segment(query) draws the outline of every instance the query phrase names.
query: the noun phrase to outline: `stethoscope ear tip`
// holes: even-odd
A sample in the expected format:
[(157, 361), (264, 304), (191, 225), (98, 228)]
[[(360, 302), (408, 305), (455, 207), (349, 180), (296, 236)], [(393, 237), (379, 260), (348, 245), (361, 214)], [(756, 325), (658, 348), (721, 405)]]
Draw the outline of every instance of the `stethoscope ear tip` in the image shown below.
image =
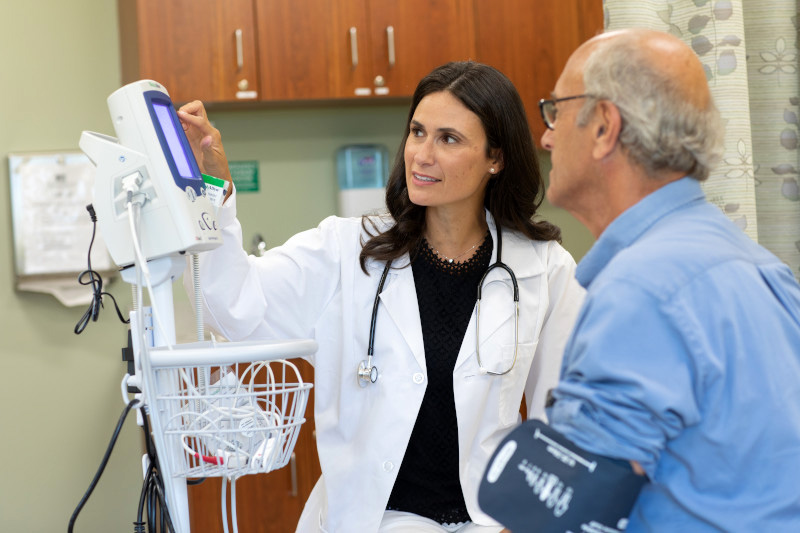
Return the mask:
[(488, 374), (488, 370), (485, 368), (481, 366), (479, 368), (479, 374), (484, 375)]

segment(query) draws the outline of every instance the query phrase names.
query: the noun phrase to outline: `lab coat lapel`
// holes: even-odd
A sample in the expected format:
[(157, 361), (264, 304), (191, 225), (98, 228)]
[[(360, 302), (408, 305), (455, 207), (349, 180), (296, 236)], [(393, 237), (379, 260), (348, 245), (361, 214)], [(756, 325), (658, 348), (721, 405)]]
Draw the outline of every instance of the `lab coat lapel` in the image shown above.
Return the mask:
[[(493, 268), (486, 277), (483, 284), (480, 319), (480, 341), (482, 350), (488, 339), (508, 320), (514, 321), (513, 286), (510, 275), (503, 268)], [(503, 240), (502, 261), (511, 268), (520, 286), (530, 278), (544, 273), (544, 267), (529, 239), (505, 228), (502, 236)], [(476, 336), (476, 308), (474, 308), (455, 366), (456, 369), (475, 356)], [(490, 265), (497, 261), (497, 230), (492, 217), (487, 210), (487, 219), (494, 243), (494, 248)], [(510, 344), (514, 342), (513, 336), (506, 341)], [(526, 303), (520, 300), (520, 309)], [(525, 327), (521, 322), (520, 327)]]
[[(421, 323), (412, 270), (410, 266), (396, 269), (392, 268), (383, 291), (380, 296), (380, 300), (405, 341), (410, 348), (414, 357), (422, 369), (426, 368), (424, 354), (424, 345), (421, 328)], [(400, 264), (407, 264), (407, 259), (396, 262)]]

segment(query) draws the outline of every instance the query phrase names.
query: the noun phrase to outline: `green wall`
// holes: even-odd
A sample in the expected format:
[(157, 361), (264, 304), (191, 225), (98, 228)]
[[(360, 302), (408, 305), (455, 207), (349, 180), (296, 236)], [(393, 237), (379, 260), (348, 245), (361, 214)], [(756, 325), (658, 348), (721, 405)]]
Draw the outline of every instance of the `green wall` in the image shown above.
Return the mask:
[[(15, 291), (7, 155), (14, 152), (76, 150), (82, 129), (114, 134), (104, 101), (120, 84), (120, 74), (116, 3), (105, 0), (32, 0), (28, 2), (3, 2), (0, 13), (6, 27), (0, 34), (0, 207), (5, 229), (0, 231), (0, 249), (5, 250), (0, 266), (0, 305), (4, 311), (0, 351), (0, 449), (6, 461), (0, 492), (0, 531), (40, 532), (65, 531), (70, 516), (97, 469), (123, 406), (119, 383), (126, 369), (119, 357), (127, 329), (117, 319), (109, 301), (97, 323), (91, 323), (80, 337), (71, 331), (85, 309), (64, 307), (49, 295)], [(247, 243), (255, 233), (262, 233), (270, 246), (281, 243), (294, 232), (313, 226), (335, 210), (335, 152), (342, 145), (361, 142), (384, 143), (392, 153), (396, 150), (406, 114), (405, 105), (302, 108), (214, 112), (209, 115), (222, 132), (230, 160), (260, 160), (260, 193), (241, 194), (239, 210)], [(131, 416), (127, 421), (99, 485), (78, 519), (76, 531), (91, 532), (132, 530), (141, 483), (141, 431)], [(589, 234), (565, 213), (543, 206), (543, 214), (565, 228), (565, 245), (578, 259), (592, 243)], [(176, 319), (179, 341), (192, 341), (193, 326), (187, 298), (176, 283)], [(130, 288), (117, 278), (107, 287), (127, 312), (130, 304)]]

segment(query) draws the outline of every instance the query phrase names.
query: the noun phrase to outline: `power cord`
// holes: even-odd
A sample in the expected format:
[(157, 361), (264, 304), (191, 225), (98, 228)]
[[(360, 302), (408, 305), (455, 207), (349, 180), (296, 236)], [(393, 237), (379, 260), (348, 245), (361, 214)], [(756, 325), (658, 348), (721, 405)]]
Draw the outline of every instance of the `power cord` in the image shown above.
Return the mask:
[[(150, 525), (150, 531), (175, 532), (166, 503), (163, 481), (157, 467), (157, 459), (150, 432), (148, 418), (143, 412), (143, 427), (145, 434), (146, 447), (149, 463), (143, 486), (138, 509), (137, 520), (134, 524), (134, 533), (145, 533), (148, 522)], [(68, 533), (73, 533), (74, 526), (78, 516), (96, 487), (103, 473), (128, 414), (132, 408), (140, 408), (141, 402), (135, 399), (126, 405), (121, 415), (100, 465), (88, 488), (71, 516), (68, 527)], [(145, 507), (147, 511), (147, 522), (143, 521)], [(159, 528), (153, 530), (153, 524), (159, 524)]]
[(81, 334), (90, 321), (97, 321), (98, 319), (100, 310), (103, 306), (102, 297), (107, 296), (111, 298), (114, 304), (119, 319), (124, 323), (130, 323), (129, 319), (125, 319), (113, 295), (103, 291), (103, 281), (101, 275), (92, 269), (91, 262), (91, 252), (96, 234), (97, 222), (97, 218), (92, 204), (88, 204), (86, 208), (89, 214), (93, 224), (92, 235), (87, 256), (87, 262), (88, 268), (78, 275), (78, 282), (82, 285), (91, 285), (92, 289), (92, 300), (88, 309), (76, 325), (74, 329), (74, 334)]
[(133, 400), (125, 406), (100, 465), (88, 488), (73, 513), (69, 521), (68, 532), (72, 533), (76, 519), (91, 495), (97, 484), (107, 464), (114, 446), (127, 416), (131, 409), (139, 405), (139, 400)]
[[(145, 533), (145, 527), (150, 523), (150, 531), (165, 531), (174, 532), (174, 526), (171, 520), (166, 502), (163, 480), (157, 467), (158, 461), (151, 435), (147, 415), (143, 417), (143, 428), (145, 435), (146, 451), (148, 458), (148, 466), (143, 484), (138, 507), (137, 519), (134, 523), (134, 533)], [(159, 528), (153, 529), (154, 524), (158, 524)], [(143, 521), (146, 510), (147, 521)]]

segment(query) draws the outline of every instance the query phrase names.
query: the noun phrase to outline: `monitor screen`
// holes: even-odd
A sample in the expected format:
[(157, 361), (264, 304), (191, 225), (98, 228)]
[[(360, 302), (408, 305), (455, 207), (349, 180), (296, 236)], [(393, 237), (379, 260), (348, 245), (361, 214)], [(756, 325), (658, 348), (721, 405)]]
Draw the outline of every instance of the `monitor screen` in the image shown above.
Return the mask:
[(203, 182), (200, 171), (178, 117), (171, 101), (165, 93), (158, 91), (146, 91), (144, 95), (156, 132), (163, 153), (175, 183), (182, 190), (192, 188), (197, 196), (201, 195)]
[(170, 112), (169, 105), (159, 102), (154, 101), (153, 106), (155, 113), (180, 176), (189, 179), (195, 177), (192, 172), (186, 152), (184, 150), (179, 138), (177, 129)]

